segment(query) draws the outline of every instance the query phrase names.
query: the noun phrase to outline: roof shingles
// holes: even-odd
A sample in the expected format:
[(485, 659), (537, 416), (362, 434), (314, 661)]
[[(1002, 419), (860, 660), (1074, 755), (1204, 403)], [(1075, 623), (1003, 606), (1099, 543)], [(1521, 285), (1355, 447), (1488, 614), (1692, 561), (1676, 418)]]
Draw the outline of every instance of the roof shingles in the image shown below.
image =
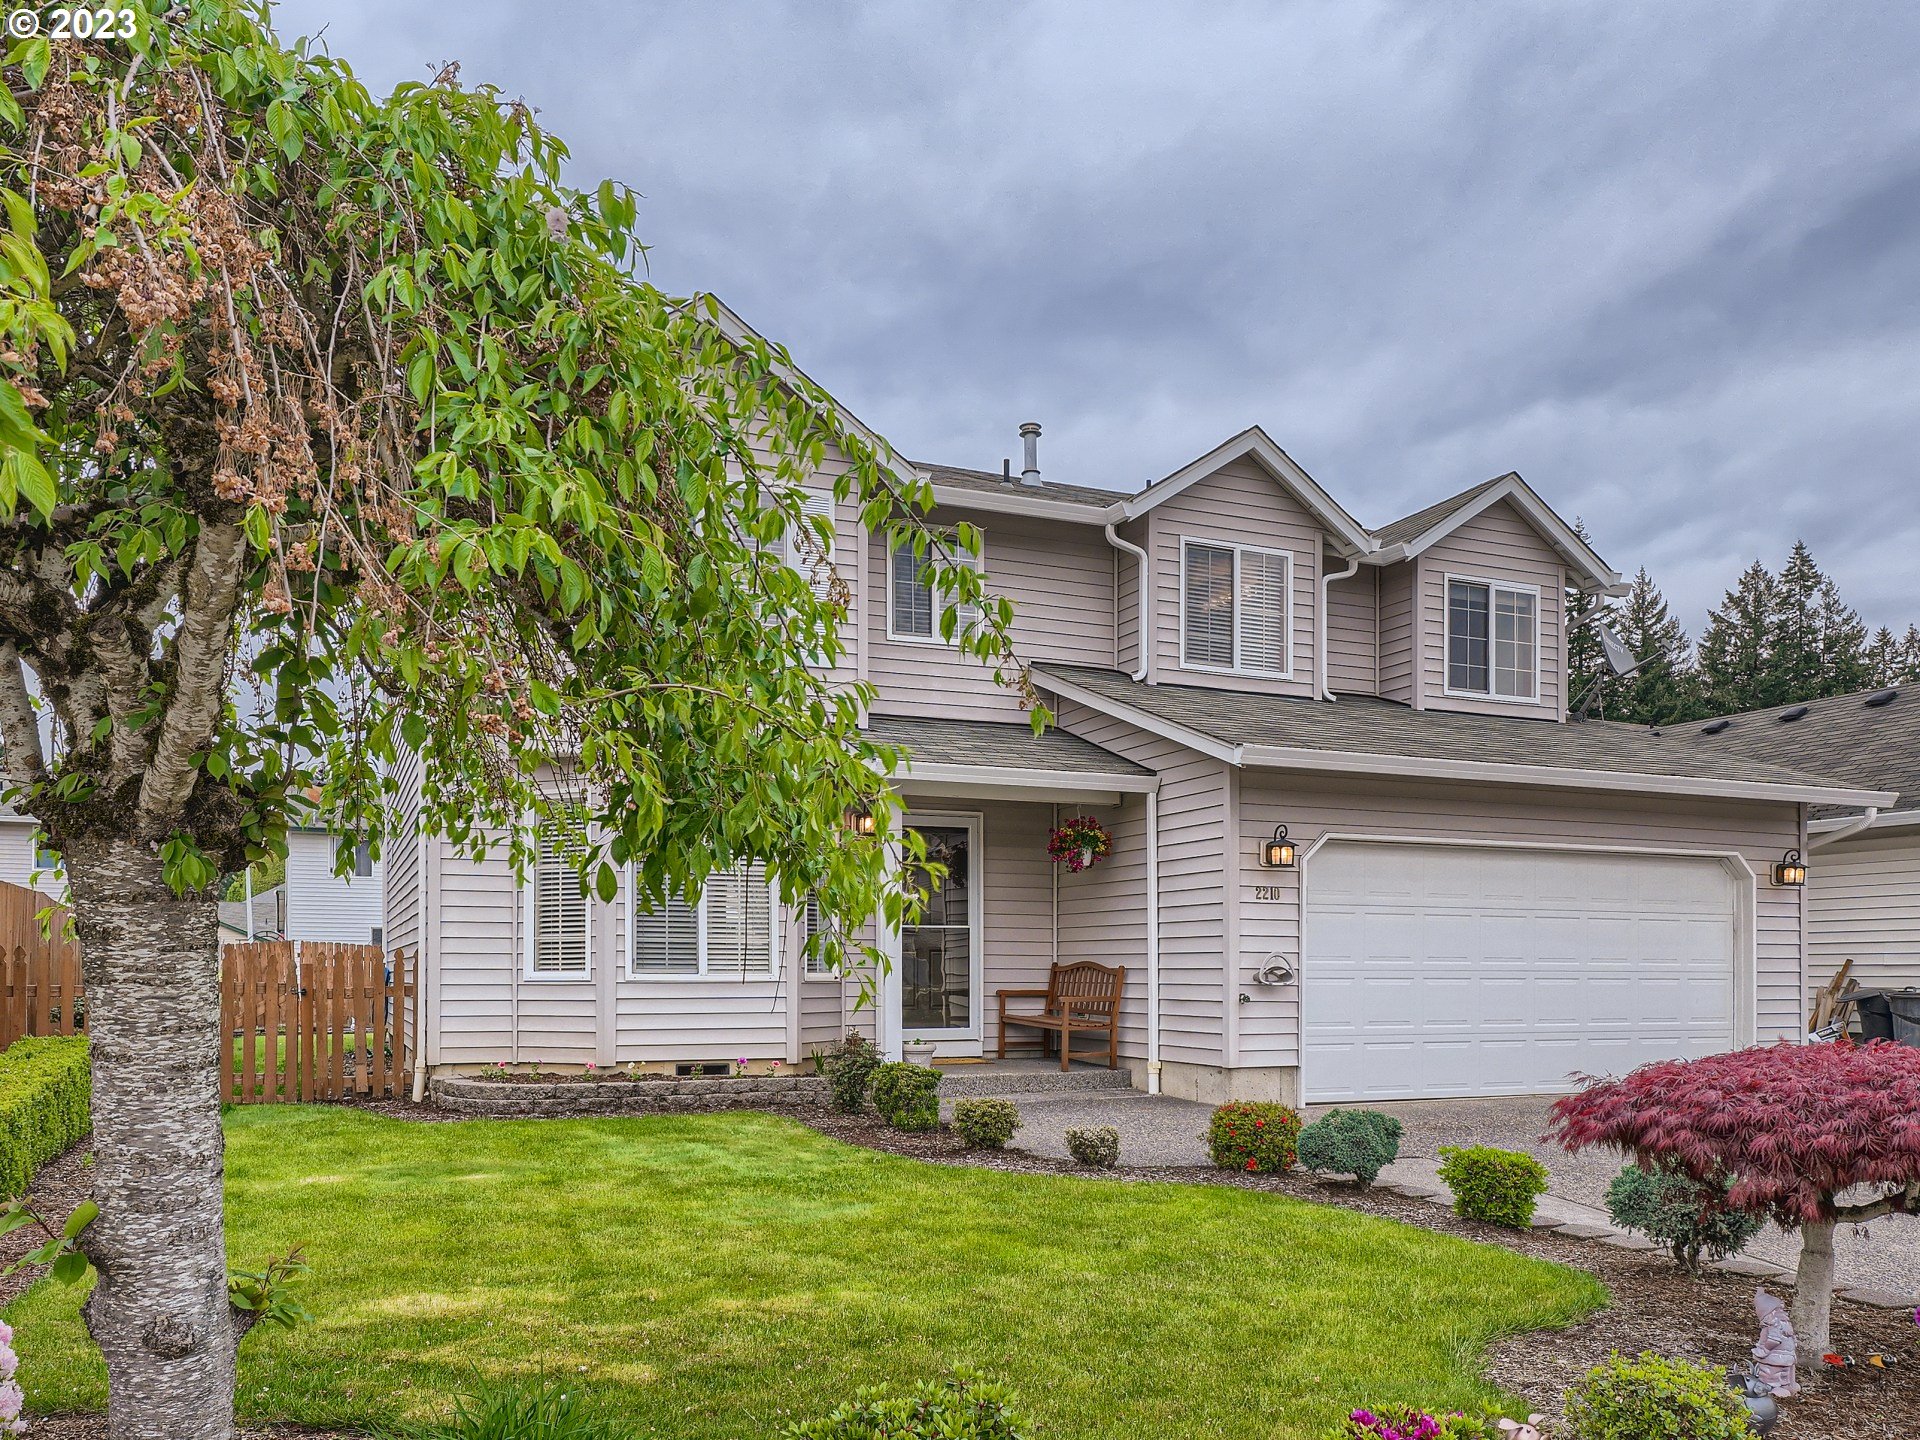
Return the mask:
[(907, 748), (912, 762), (927, 765), (953, 765), (1099, 775), (1151, 775), (1151, 771), (1080, 738), (1053, 727), (1036, 736), (1028, 724), (869, 715), (865, 733), (872, 740)]
[[(1713, 736), (1704, 732), (1705, 721), (1670, 727), (1670, 732), (1696, 749), (1731, 754), (1803, 770), (1814, 770), (1864, 788), (1899, 792), (1899, 810), (1920, 809), (1920, 684), (1897, 690), (1891, 703), (1869, 707), (1864, 701), (1879, 692), (1863, 692), (1807, 702), (1803, 718), (1783, 722), (1782, 715), (1801, 706), (1784, 706), (1721, 717), (1732, 722)], [(1815, 815), (1839, 813), (1829, 807), (1821, 807)]]

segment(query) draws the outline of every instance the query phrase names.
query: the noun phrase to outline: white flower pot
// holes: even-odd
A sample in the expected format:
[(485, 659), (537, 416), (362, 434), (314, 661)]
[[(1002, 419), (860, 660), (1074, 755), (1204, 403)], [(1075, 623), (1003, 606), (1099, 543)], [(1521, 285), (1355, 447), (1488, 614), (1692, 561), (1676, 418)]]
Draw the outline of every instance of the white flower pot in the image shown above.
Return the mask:
[(1079, 852), (1079, 868), (1083, 871), (1090, 867), (1094, 858), (1094, 851), (1092, 846), (1082, 848)]
[(907, 1063), (923, 1067), (931, 1066), (937, 1050), (936, 1043), (925, 1041), (906, 1044), (903, 1048), (904, 1059)]

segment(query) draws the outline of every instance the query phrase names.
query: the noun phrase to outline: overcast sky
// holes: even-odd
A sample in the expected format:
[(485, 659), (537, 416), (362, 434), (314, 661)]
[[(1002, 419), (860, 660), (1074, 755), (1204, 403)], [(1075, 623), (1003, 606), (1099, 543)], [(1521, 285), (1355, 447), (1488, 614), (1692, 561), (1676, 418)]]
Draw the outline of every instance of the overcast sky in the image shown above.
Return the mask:
[(1023, 419), (1043, 421), (1042, 466), (1049, 479), (1134, 490), (1257, 422), (1365, 523), (1375, 526), (1494, 474), (1517, 468), (1563, 514), (1582, 517), (1616, 569), (1650, 568), (1697, 639), (1707, 609), (1752, 558), (1776, 567), (1802, 536), (1872, 624), (1920, 621), (1920, 6), (1861, 3), (1256, 4), (748, 3), (744, 0), (282, 0), (283, 34), (317, 31), (378, 90), (458, 58), (463, 76), (525, 98), (572, 147), (578, 184), (613, 175), (639, 188), (654, 280), (674, 292), (713, 289), (910, 458), (997, 469)]

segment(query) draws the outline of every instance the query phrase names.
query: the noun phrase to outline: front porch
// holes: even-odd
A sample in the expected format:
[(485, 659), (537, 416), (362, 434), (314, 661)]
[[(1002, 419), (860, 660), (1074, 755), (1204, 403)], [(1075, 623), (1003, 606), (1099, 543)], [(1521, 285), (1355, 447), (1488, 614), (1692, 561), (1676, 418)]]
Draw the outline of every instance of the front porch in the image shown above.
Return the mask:
[[(891, 964), (880, 982), (873, 1022), (875, 1041), (889, 1058), (899, 1058), (910, 1040), (934, 1043), (937, 1063), (979, 1060), (999, 1054), (998, 991), (1045, 988), (1052, 965), (1088, 960), (1126, 969), (1118, 1037), (1119, 1069), (1106, 1069), (1107, 1039), (1099, 1036), (1099, 1072), (1147, 1088), (1152, 945), (1146, 849), (1157, 778), (1151, 772), (1058, 730), (1037, 737), (1024, 725), (874, 718), (869, 728), (911, 749), (911, 768), (895, 783), (907, 805), (906, 824), (926, 842), (927, 858), (948, 870), (915, 923), (877, 937)], [(1063, 818), (1094, 814), (1114, 838), (1113, 854), (1087, 872), (1070, 874), (1047, 857), (1048, 836)], [(1006, 1064), (1060, 1074), (1057, 1057), (1043, 1062), (1040, 1032), (1009, 1026)], [(997, 1073), (984, 1066), (948, 1064), (950, 1095), (965, 1072)], [(1039, 1011), (1038, 999), (1010, 1000), (1010, 1010)], [(1092, 1068), (1076, 1060), (1069, 1075), (1076, 1078)], [(1095, 1042), (1077, 1037), (1076, 1054)]]

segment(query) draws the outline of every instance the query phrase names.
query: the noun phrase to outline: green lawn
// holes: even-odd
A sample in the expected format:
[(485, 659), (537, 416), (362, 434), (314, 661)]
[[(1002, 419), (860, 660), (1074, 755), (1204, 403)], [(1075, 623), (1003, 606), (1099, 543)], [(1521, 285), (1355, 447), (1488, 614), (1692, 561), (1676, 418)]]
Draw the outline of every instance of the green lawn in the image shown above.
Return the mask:
[[(1569, 1323), (1605, 1300), (1589, 1275), (1347, 1211), (1221, 1188), (1019, 1176), (931, 1166), (837, 1144), (793, 1122), (747, 1114), (675, 1118), (416, 1124), (322, 1106), (236, 1108), (228, 1118), (229, 1241), (237, 1265), (304, 1243), (314, 1267), (306, 1298), (318, 1322), (294, 1334), (258, 1331), (242, 1347), (238, 1403), (246, 1416), (348, 1425), (423, 1413), (480, 1371), (576, 1375), (641, 1435), (690, 1440), (749, 1440), (828, 1406), (861, 1383), (910, 1381), (965, 1362), (1006, 1376), (1053, 1437), (1235, 1437), (1312, 1440), (1352, 1403), (1405, 1401), (1460, 1406), (1499, 1399), (1476, 1379), (1481, 1345), (1503, 1331)], [(79, 1289), (43, 1283), (7, 1309), (34, 1410), (99, 1409), (105, 1373), (78, 1320)]]

